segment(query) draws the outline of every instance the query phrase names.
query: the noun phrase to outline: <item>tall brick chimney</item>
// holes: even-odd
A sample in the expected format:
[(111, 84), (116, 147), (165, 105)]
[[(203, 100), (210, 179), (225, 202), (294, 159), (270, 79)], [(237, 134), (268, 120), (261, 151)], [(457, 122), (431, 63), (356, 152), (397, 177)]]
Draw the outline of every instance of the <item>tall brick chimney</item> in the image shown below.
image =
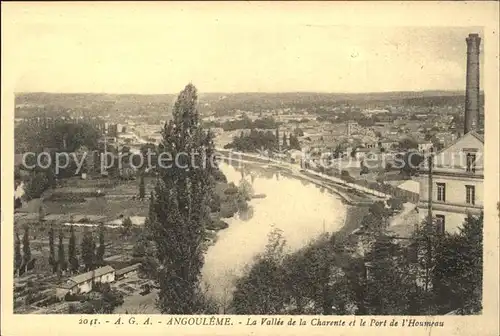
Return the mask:
[(480, 86), (480, 69), (479, 60), (481, 39), (478, 34), (471, 34), (466, 38), (467, 48), (467, 59), (466, 82), (465, 112), (464, 125), (464, 134), (477, 129), (478, 126), (479, 116)]

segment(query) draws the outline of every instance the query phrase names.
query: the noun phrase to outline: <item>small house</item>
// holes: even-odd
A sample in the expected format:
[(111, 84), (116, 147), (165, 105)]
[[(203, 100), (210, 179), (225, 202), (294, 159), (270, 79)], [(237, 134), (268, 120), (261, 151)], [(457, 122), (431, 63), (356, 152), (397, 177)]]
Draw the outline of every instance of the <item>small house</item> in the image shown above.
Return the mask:
[(56, 287), (56, 296), (60, 298), (64, 297), (67, 293), (72, 294), (87, 293), (92, 291), (94, 283), (110, 283), (115, 281), (115, 271), (113, 267), (108, 265), (85, 273), (77, 275), (68, 279), (66, 282)]

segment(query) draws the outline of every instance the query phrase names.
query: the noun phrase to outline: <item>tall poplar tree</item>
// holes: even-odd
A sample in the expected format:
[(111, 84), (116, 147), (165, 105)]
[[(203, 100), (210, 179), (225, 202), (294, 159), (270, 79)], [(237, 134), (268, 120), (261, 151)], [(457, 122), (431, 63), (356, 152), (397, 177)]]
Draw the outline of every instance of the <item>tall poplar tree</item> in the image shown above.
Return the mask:
[(102, 265), (104, 257), (105, 251), (104, 231), (104, 226), (102, 223), (99, 227), (99, 244), (96, 255), (96, 260), (99, 265)]
[(81, 253), (82, 261), (85, 266), (85, 271), (89, 271), (93, 269), (94, 269), (95, 263), (95, 245), (92, 234), (90, 231), (86, 230), (84, 233), (81, 244)]
[(28, 264), (31, 260), (31, 253), (29, 235), (29, 227), (25, 226), (24, 230), (23, 241), (23, 267), (24, 265), (26, 272)]
[(73, 272), (77, 272), (79, 267), (76, 248), (76, 239), (73, 226), (70, 226), (70, 235), (68, 247), (68, 257), (69, 267), (72, 273)]
[(209, 158), (214, 152), (213, 135), (203, 130), (199, 124), (199, 114), (197, 108), (197, 90), (192, 84), (188, 84), (178, 97), (173, 109), (173, 119), (166, 123), (162, 132), (163, 136), (161, 151), (169, 154), (162, 157), (172, 158), (172, 162), (163, 164), (159, 171), (159, 177), (152, 203), (153, 216), (149, 219), (152, 237), (156, 245), (159, 264), (158, 281), (160, 288), (158, 304), (163, 313), (172, 314), (188, 314), (197, 313), (203, 310), (201, 303), (203, 299), (200, 293), (200, 275), (204, 260), (202, 246), (204, 240), (205, 228), (209, 213), (207, 202), (213, 190), (213, 167)]
[(58, 265), (55, 258), (54, 236), (54, 230), (52, 226), (51, 226), (49, 230), (49, 264), (52, 268), (53, 273), (55, 273), (57, 270)]
[(67, 262), (65, 256), (64, 246), (63, 241), (63, 232), (61, 228), (59, 231), (59, 236), (58, 255), (58, 268), (59, 272), (65, 271), (67, 268)]
[(145, 183), (144, 174), (145, 173), (141, 172), (139, 186), (139, 199), (143, 200), (145, 197)]
[(16, 231), (15, 237), (15, 241), (14, 250), (15, 248), (14, 255), (14, 262), (15, 262), (14, 266), (14, 270), (17, 272), (20, 268), (23, 262), (21, 252), (21, 241), (18, 232)]

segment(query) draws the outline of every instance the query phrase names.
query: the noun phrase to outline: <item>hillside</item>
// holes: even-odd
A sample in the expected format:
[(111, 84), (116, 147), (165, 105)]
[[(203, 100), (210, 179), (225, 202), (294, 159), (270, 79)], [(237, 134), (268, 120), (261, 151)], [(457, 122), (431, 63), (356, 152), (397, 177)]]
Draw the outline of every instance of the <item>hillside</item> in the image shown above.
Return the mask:
[[(326, 93), (304, 92), (272, 93), (200, 93), (200, 109), (202, 113), (209, 110), (222, 114), (230, 113), (235, 110), (264, 110), (282, 108), (313, 108), (325, 106), (336, 106), (346, 104), (364, 108), (392, 106), (438, 106), (463, 104), (465, 99), (465, 92), (449, 91), (423, 91), (417, 92), (351, 93)], [(18, 93), (16, 97), (16, 115), (20, 117), (40, 114), (57, 115), (71, 111), (89, 115), (113, 115), (117, 114), (132, 115), (146, 115), (157, 116), (165, 114), (165, 111), (169, 111), (177, 95), (172, 94), (157, 94), (153, 95), (82, 93), (75, 94), (65, 93)]]

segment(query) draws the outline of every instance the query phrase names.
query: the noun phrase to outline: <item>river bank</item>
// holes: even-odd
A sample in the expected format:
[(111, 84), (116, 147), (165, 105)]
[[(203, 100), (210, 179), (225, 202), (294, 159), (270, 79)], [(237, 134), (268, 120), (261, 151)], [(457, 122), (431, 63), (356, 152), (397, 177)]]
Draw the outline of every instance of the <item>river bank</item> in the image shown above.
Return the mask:
[(284, 175), (289, 177), (307, 181), (320, 187), (325, 188), (339, 196), (345, 204), (351, 205), (368, 206), (372, 204), (374, 200), (379, 198), (335, 182), (331, 180), (303, 170), (293, 169), (289, 167), (280, 165), (274, 162), (264, 159), (239, 153), (238, 156), (221, 157), (221, 159), (232, 165), (236, 163), (239, 165), (242, 163), (247, 166), (255, 166), (262, 167), (264, 164), (266, 169), (267, 168), (278, 171)]
[(349, 237), (354, 231), (360, 227), (362, 219), (369, 213), (369, 208), (362, 206), (348, 206), (347, 209), (346, 216), (344, 221), (344, 225), (338, 230), (336, 234), (336, 238), (340, 239), (342, 241)]

